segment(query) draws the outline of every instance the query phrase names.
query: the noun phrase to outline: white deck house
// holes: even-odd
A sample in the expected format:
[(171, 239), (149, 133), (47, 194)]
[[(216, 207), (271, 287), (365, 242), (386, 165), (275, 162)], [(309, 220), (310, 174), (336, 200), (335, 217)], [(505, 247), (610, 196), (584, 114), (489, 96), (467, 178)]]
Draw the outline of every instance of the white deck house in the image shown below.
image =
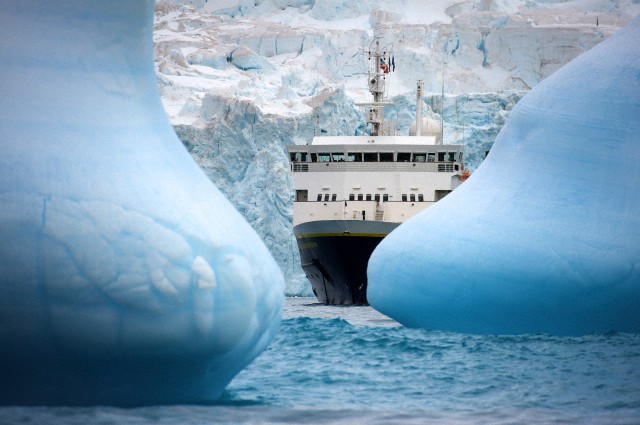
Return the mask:
[(437, 144), (436, 136), (343, 136), (329, 137), (315, 137), (311, 145), (289, 146), (289, 151), (296, 195), (293, 214), (294, 226), (307, 221), (328, 220), (350, 220), (357, 219), (387, 221), (400, 223), (441, 199), (460, 184), (459, 177), (463, 169), (462, 146)]

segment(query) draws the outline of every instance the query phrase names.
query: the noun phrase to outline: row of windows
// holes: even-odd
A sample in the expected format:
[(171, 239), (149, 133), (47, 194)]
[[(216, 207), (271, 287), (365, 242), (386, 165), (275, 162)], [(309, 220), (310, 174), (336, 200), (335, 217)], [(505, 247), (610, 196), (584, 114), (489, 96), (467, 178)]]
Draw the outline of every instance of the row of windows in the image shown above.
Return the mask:
[[(360, 193), (356, 195), (354, 194), (350, 194), (349, 196), (349, 200), (351, 201), (355, 201), (357, 195), (357, 200), (360, 201), (364, 200), (368, 201), (375, 200), (376, 202), (380, 202), (381, 196), (382, 195), (378, 194), (373, 195), (373, 200), (371, 194), (367, 194), (365, 195), (361, 193)], [(388, 202), (389, 200), (389, 195), (387, 194), (383, 194), (382, 197), (382, 201), (384, 202)]]
[[(324, 201), (328, 201), (330, 200), (329, 198), (331, 195), (331, 201), (336, 201), (337, 199), (337, 195), (335, 194), (324, 194)], [(317, 197), (317, 201), (323, 201), (323, 194), (318, 194)]]
[[(384, 203), (389, 201), (389, 194), (382, 194), (382, 198), (380, 194), (365, 194), (349, 194), (349, 201), (364, 201), (362, 200), (371, 201), (373, 200), (380, 203), (381, 198)], [(402, 194), (400, 199), (404, 202), (410, 201), (411, 202), (424, 202), (424, 194)], [(317, 194), (317, 201), (337, 201), (337, 194)]]
[(346, 152), (323, 153), (307, 152), (290, 152), (290, 158), (291, 162), (457, 162), (462, 162), (462, 152), (449, 151), (451, 152), (424, 152), (420, 153), (404, 152)]

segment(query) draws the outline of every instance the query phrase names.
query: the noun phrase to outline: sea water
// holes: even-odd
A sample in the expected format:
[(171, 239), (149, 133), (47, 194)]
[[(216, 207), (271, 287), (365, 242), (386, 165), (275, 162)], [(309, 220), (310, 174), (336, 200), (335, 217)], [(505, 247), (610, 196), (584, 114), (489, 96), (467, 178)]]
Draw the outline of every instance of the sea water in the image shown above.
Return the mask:
[(312, 298), (288, 298), (280, 332), (268, 349), (230, 383), (222, 400), (211, 404), (126, 408), (103, 407), (0, 407), (0, 424), (374, 424), (548, 424), (640, 424), (640, 335), (615, 333), (570, 337), (542, 335), (480, 336), (430, 330), (407, 329), (369, 307), (343, 307), (319, 305)]

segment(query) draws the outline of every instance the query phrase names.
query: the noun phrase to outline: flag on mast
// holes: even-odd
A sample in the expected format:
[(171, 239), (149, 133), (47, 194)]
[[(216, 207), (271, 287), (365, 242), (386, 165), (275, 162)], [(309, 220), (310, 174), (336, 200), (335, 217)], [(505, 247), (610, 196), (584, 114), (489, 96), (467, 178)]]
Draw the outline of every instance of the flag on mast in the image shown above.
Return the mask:
[(389, 67), (385, 62), (384, 58), (381, 57), (380, 60), (380, 67), (386, 75), (387, 74), (389, 73)]

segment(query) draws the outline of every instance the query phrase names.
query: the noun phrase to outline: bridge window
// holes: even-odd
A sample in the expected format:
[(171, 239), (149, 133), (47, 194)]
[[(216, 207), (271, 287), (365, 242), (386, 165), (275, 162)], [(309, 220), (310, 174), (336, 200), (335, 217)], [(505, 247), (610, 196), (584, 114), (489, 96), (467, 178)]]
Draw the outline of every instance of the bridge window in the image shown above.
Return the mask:
[(438, 162), (445, 162), (446, 152), (438, 152)]
[(407, 202), (407, 194), (402, 194), (402, 197), (401, 198), (402, 202)]
[(409, 162), (411, 158), (411, 153), (405, 152), (399, 152), (397, 155), (397, 162)]
[(374, 196), (374, 200), (377, 202), (380, 202), (380, 194), (375, 194)]
[(364, 200), (363, 199), (363, 194), (358, 194), (357, 196), (357, 200), (360, 201)]
[(345, 157), (344, 153), (332, 153), (332, 160), (335, 162), (343, 162), (345, 161)]
[(355, 195), (353, 194), (349, 194), (349, 201), (354, 201), (355, 199)]
[(448, 155), (448, 161), (451, 162), (455, 162), (456, 158), (456, 152), (449, 152)]
[(325, 202), (329, 201), (329, 194), (325, 194), (324, 196), (324, 200)]
[(317, 197), (317, 201), (322, 201), (322, 194), (318, 194)]
[(427, 162), (435, 162), (435, 153), (431, 152), (427, 154)]
[(426, 160), (426, 153), (414, 153), (413, 156), (413, 162), (425, 162)]
[(350, 162), (362, 162), (362, 153), (360, 152), (348, 152), (347, 155), (346, 160)]
[(391, 152), (382, 152), (379, 154), (379, 158), (380, 162), (393, 162), (393, 153)]
[(371, 201), (372, 199), (372, 195), (370, 194), (366, 194), (366, 201)]
[(290, 158), (291, 162), (307, 162), (308, 160), (308, 153), (306, 152), (290, 152)]
[(415, 202), (415, 194), (411, 194), (410, 193), (409, 198), (411, 202)]
[(310, 153), (311, 161), (312, 162), (318, 162), (317, 155), (316, 153)]
[(383, 194), (383, 202), (388, 202), (389, 200), (389, 195), (387, 194)]
[(337, 194), (332, 194), (331, 200), (334, 201), (338, 200), (337, 199)]
[(424, 195), (422, 194), (418, 194), (418, 202), (424, 202)]
[(330, 153), (318, 153), (318, 162), (330, 162), (331, 158), (331, 157)]
[(367, 162), (377, 162), (378, 160), (378, 155), (377, 153), (365, 152), (364, 155), (364, 161)]

